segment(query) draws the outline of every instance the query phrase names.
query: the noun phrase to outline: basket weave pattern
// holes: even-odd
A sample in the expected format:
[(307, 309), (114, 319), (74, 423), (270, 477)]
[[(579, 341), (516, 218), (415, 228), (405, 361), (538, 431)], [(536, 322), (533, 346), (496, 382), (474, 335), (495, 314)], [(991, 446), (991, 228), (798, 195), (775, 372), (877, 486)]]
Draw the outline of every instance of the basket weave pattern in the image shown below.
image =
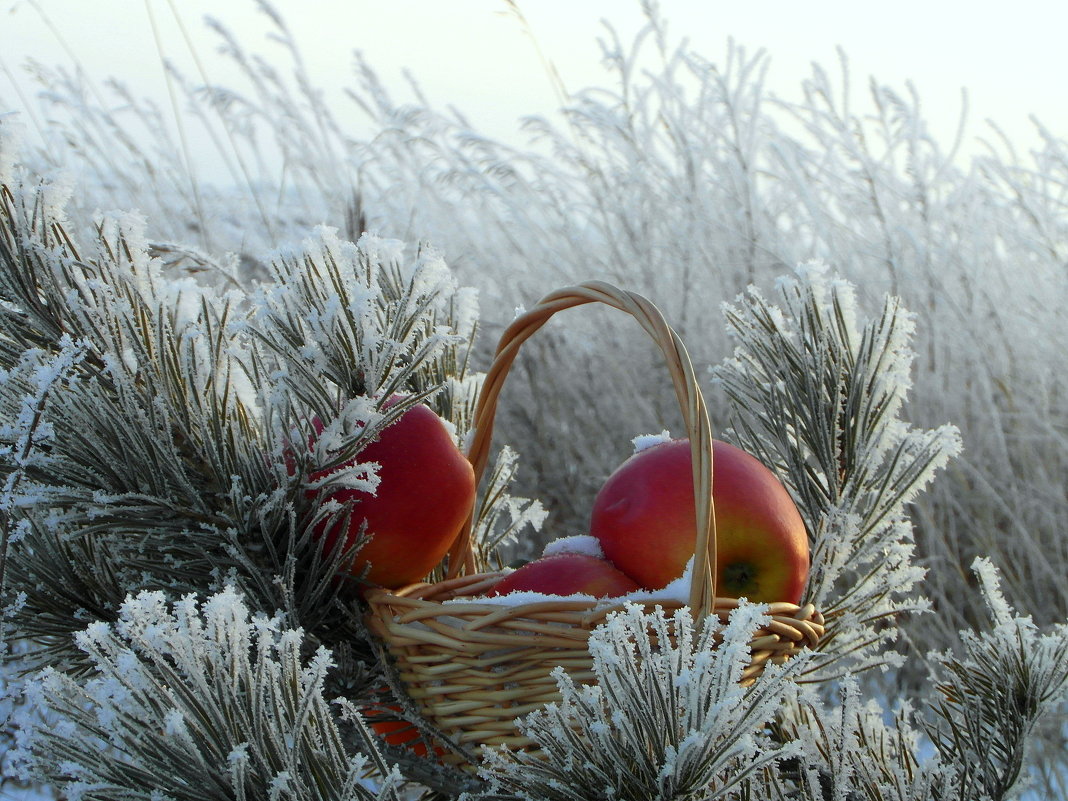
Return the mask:
[[(503, 574), (475, 572), (470, 519), (449, 554), (449, 578), (434, 584), (415, 584), (395, 591), (374, 590), (367, 593), (369, 628), (385, 645), (409, 696), (433, 725), (464, 746), (491, 745), (528, 746), (530, 741), (516, 733), (516, 719), (560, 697), (551, 670), (561, 665), (577, 683), (594, 680), (587, 636), (620, 604), (556, 599), (511, 606), (479, 600)], [(697, 620), (725, 620), (738, 601), (715, 597), (716, 534), (712, 496), (712, 435), (707, 410), (685, 347), (654, 305), (641, 296), (599, 281), (555, 291), (513, 322), (503, 334), (480, 395), (469, 454), (477, 479), (488, 464), (496, 405), (504, 380), (521, 344), (560, 310), (588, 303), (601, 302), (632, 315), (660, 347), (671, 376), (692, 449), (697, 531), (693, 576), (688, 603)], [(743, 680), (753, 681), (769, 662), (782, 662), (805, 647), (815, 647), (824, 633), (823, 616), (811, 605), (776, 603), (769, 608), (770, 623), (753, 636), (751, 662)], [(658, 600), (656, 604), (668, 610), (683, 604)]]

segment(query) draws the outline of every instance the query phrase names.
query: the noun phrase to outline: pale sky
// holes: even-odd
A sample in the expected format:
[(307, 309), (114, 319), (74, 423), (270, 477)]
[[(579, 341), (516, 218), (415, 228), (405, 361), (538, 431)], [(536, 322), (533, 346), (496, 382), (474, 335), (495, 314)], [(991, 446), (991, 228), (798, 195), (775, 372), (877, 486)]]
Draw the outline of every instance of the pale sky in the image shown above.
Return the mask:
[[(962, 87), (969, 90), (971, 136), (988, 135), (984, 119), (994, 118), (1024, 150), (1037, 141), (1027, 115), (1034, 114), (1056, 134), (1068, 137), (1068, 48), (1062, 43), (1068, 26), (1068, 4), (1051, 0), (1017, 0), (1013, 3), (955, 0), (897, 0), (893, 3), (858, 0), (732, 0), (660, 0), (672, 36), (684, 36), (711, 61), (722, 61), (729, 36), (750, 51), (765, 48), (771, 57), (769, 85), (779, 96), (795, 97), (812, 61), (836, 70), (838, 45), (849, 56), (854, 94), (861, 99), (870, 75), (899, 89), (907, 79), (915, 82), (931, 128), (947, 148), (960, 111)], [(533, 41), (503, 0), (276, 0), (276, 6), (294, 31), (312, 75), (334, 99), (351, 79), (351, 53), (361, 49), (379, 74), (403, 98), (408, 97), (401, 75), (407, 67), (435, 106), (457, 106), (482, 132), (517, 141), (519, 116), (551, 113), (558, 104), (534, 43), (555, 66), (569, 91), (608, 81), (595, 43), (608, 19), (628, 41), (643, 22), (639, 0), (516, 0), (533, 34)], [(193, 77), (197, 71), (174, 13), (175, 7), (210, 78), (226, 82), (226, 69), (202, 20), (208, 12), (223, 21), (249, 50), (270, 55), (279, 48), (265, 39), (267, 24), (250, 0), (0, 0), (0, 97), (17, 104), (10, 80), (28, 56), (49, 64), (70, 64), (71, 52), (92, 76), (117, 76), (142, 93), (166, 100), (158, 47)], [(39, 5), (63, 41), (41, 20)]]

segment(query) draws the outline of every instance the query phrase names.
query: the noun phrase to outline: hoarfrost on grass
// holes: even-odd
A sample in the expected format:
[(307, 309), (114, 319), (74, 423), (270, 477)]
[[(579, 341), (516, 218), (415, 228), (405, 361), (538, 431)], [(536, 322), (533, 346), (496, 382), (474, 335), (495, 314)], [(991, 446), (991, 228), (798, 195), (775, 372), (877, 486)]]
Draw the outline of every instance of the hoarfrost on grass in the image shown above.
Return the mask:
[(15, 170), (20, 151), (25, 140), (25, 127), (15, 111), (0, 113), (0, 185), (15, 185)]

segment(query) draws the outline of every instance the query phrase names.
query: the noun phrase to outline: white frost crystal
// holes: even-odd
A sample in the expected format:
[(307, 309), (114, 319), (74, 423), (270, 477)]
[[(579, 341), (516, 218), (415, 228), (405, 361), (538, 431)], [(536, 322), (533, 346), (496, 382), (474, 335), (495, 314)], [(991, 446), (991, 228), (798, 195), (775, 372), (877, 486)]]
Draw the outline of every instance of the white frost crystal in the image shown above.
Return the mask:
[(655, 446), (673, 441), (669, 431), (665, 429), (660, 434), (650, 434), (638, 435), (632, 439), (633, 449), (633, 453), (636, 454)]
[(83, 683), (49, 668), (31, 682), (30, 692), (46, 710), (59, 714), (58, 722), (21, 732), (23, 743), (15, 761), (25, 775), (46, 777), (70, 771), (76, 763), (78, 779), (110, 797), (126, 797), (148, 775), (169, 786), (201, 786), (210, 776), (240, 799), (277, 797), (305, 801), (329, 798), (344, 801), (394, 798), (391, 778), (376, 795), (364, 783), (367, 761), (347, 755), (332, 707), (323, 694), (324, 681), (334, 662), (323, 648), (308, 659), (302, 656), (303, 632), (281, 628), (280, 619), (251, 614), (243, 598), (229, 588), (200, 604), (190, 595), (171, 605), (160, 592), (144, 592), (127, 599), (115, 624), (93, 623), (78, 637), (78, 645), (91, 659), (95, 674)]
[(741, 673), (749, 663), (749, 642), (756, 628), (766, 623), (766, 607), (745, 604), (733, 613), (725, 629), (712, 626), (697, 627), (685, 606), (670, 614), (659, 608), (651, 612), (630, 604), (589, 635), (596, 684), (578, 684), (560, 667), (554, 673), (563, 699), (525, 717), (520, 729), (543, 750), (542, 758), (503, 749), (486, 752), (485, 772), (494, 787), (530, 801), (562, 801), (577, 798), (696, 798), (713, 786), (723, 795), (744, 785), (750, 776), (794, 753), (796, 745), (778, 745), (765, 736), (764, 723), (779, 705), (797, 693), (793, 680), (805, 666), (804, 656), (781, 666), (771, 665), (752, 686), (741, 686)]
[(550, 556), (565, 553), (581, 554), (603, 559), (604, 553), (597, 538), (587, 534), (581, 534), (558, 538), (551, 541), (543, 548), (542, 556)]

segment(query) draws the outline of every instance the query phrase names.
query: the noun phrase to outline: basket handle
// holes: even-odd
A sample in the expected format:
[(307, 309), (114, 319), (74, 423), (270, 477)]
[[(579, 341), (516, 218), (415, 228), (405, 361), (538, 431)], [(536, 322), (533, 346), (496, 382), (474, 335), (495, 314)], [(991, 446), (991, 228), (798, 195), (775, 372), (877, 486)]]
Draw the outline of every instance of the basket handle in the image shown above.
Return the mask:
[[(522, 344), (560, 310), (599, 301), (634, 317), (659, 346), (668, 366), (691, 446), (697, 529), (693, 575), (688, 605), (696, 613), (711, 614), (715, 598), (716, 535), (712, 494), (712, 432), (706, 406), (687, 351), (680, 337), (666, 322), (661, 312), (645, 297), (600, 281), (593, 281), (554, 291), (543, 298), (530, 310), (517, 317), (501, 336), (493, 362), (486, 375), (474, 413), (473, 433), (468, 452), (475, 473), (476, 483), (480, 481), (488, 463), (497, 402), (506, 376)], [(449, 578), (459, 575), (461, 568), (468, 573), (476, 572), (471, 537), (473, 511), (449, 553)]]

